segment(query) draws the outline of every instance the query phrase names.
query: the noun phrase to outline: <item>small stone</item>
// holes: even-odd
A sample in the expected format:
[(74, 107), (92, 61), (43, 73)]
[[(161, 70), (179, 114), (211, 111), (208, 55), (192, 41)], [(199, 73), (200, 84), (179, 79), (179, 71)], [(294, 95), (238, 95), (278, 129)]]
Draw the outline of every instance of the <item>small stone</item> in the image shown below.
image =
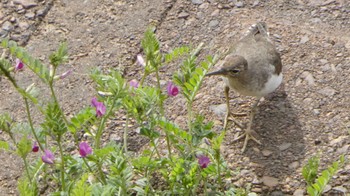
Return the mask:
[(331, 185), (327, 184), (324, 189), (322, 193), (326, 193), (332, 189)]
[(283, 192), (281, 191), (274, 191), (269, 195), (272, 196), (284, 196)]
[(226, 114), (227, 108), (226, 104), (222, 104), (218, 105), (212, 105), (208, 108), (211, 110), (217, 115), (220, 116), (224, 116)]
[(347, 193), (347, 189), (341, 186), (337, 186), (333, 188), (333, 190), (338, 191), (345, 195)]
[(204, 3), (200, 5), (199, 8), (200, 9), (207, 9), (209, 7), (209, 3)]
[(10, 31), (13, 30), (13, 24), (12, 26), (11, 22), (7, 21), (3, 23), (2, 28), (2, 29), (6, 31)]
[(258, 196), (255, 192), (259, 193), (262, 192), (261, 188), (256, 188), (251, 190), (253, 191), (247, 195), (249, 196)]
[(219, 25), (219, 21), (217, 20), (211, 20), (209, 23), (209, 27), (212, 28), (214, 28), (218, 26)]
[(35, 18), (35, 14), (33, 12), (29, 12), (25, 14), (25, 17), (29, 19), (34, 19)]
[(238, 8), (242, 8), (244, 6), (243, 2), (239, 1), (235, 3), (235, 6)]
[(306, 35), (302, 37), (300, 41), (301, 44), (304, 44), (309, 41), (309, 37)]
[(349, 146), (350, 145), (346, 145), (338, 149), (337, 150), (336, 152), (339, 154), (344, 154), (348, 152)]
[(15, 4), (19, 4), (21, 5), (26, 9), (31, 8), (37, 6), (37, 3), (33, 2), (35, 1), (27, 0), (15, 0), (13, 1)]
[(284, 143), (279, 146), (277, 147), (282, 151), (283, 151), (291, 147), (292, 144), (290, 143)]
[(29, 24), (26, 22), (21, 22), (20, 21), (19, 26), (21, 30), (25, 30), (29, 28)]
[(273, 152), (269, 150), (264, 149), (263, 151), (262, 149), (262, 152), (263, 156), (267, 157), (271, 155)]
[(201, 5), (203, 2), (203, 0), (191, 0), (192, 3), (196, 5)]
[(319, 60), (322, 65), (324, 65), (328, 63), (328, 60), (326, 59), (321, 59)]
[(313, 86), (315, 84), (315, 80), (313, 76), (310, 72), (307, 71), (303, 72), (303, 73), (305, 81), (307, 81), (308, 85)]
[(318, 93), (326, 96), (333, 96), (336, 92), (336, 90), (330, 87), (326, 87), (318, 91)]
[(252, 5), (254, 7), (258, 6), (260, 2), (258, 1), (260, 0), (255, 0)]
[(300, 162), (296, 161), (292, 163), (288, 166), (290, 169), (295, 169), (299, 167), (299, 163)]
[(220, 11), (221, 10), (218, 9), (214, 10), (211, 14), (211, 16), (218, 16), (220, 12)]
[(14, 23), (18, 20), (14, 17), (11, 17), (9, 21), (12, 23)]
[(267, 186), (272, 188), (273, 187), (277, 186), (279, 184), (279, 180), (276, 178), (268, 176), (263, 176), (262, 179), (263, 184)]
[(182, 11), (178, 16), (178, 18), (182, 18), (187, 19), (185, 18), (189, 17), (190, 14), (186, 12)]
[(298, 189), (294, 191), (293, 196), (304, 196), (304, 190), (302, 189)]

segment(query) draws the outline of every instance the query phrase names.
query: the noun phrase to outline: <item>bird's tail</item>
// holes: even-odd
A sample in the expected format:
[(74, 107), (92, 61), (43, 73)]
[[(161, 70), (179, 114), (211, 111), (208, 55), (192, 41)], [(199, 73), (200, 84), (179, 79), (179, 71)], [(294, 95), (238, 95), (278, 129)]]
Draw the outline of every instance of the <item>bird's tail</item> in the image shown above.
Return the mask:
[(254, 24), (251, 26), (250, 27), (247, 32), (246, 35), (253, 35), (260, 34), (268, 37), (269, 36), (269, 32), (267, 30), (267, 26), (265, 22), (256, 22), (258, 23)]

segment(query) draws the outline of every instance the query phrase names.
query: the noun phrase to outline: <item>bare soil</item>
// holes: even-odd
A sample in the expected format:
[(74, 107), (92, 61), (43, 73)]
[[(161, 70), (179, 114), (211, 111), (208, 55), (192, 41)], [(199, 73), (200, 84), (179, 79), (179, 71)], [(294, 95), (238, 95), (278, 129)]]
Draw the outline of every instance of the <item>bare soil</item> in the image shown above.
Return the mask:
[[(66, 40), (69, 44), (70, 62), (60, 67), (60, 74), (71, 68), (75, 73), (57, 84), (57, 92), (67, 115), (72, 115), (88, 104), (95, 93), (89, 74), (92, 68), (120, 70), (127, 79), (141, 79), (142, 68), (135, 63), (135, 56), (141, 51), (140, 41), (146, 28), (151, 24), (156, 26), (156, 34), (161, 42), (164, 52), (181, 45), (189, 45), (195, 47), (202, 41), (205, 47), (199, 56), (203, 59), (207, 55), (226, 51), (255, 21), (265, 21), (268, 25), (270, 33), (282, 56), (284, 80), (283, 85), (274, 93), (267, 97), (259, 106), (259, 111), (253, 122), (253, 128), (258, 133), (262, 146), (250, 141), (244, 154), (239, 153), (244, 141), (231, 142), (243, 131), (230, 124), (230, 130), (226, 136), (222, 151), (231, 169), (238, 172), (227, 182), (244, 187), (250, 186), (251, 190), (261, 195), (294, 195), (305, 189), (305, 183), (302, 179), (301, 172), (302, 167), (312, 155), (320, 154), (321, 160), (321, 169), (325, 168), (342, 154), (349, 158), (350, 154), (350, 121), (349, 117), (350, 105), (350, 2), (346, 0), (298, 0), (294, 1), (274, 0), (269, 1), (259, 0), (238, 1), (234, 0), (45, 0), (0, 0), (0, 37), (8, 37), (17, 41), (36, 57), (48, 63), (48, 55), (57, 48), (59, 42)], [(217, 111), (225, 102), (223, 91), (223, 80), (213, 77), (205, 80), (194, 105), (194, 110), (215, 123), (215, 130), (220, 131), (223, 125), (224, 112)], [(17, 195), (17, 180), (23, 172), (23, 162), (14, 155), (0, 151), (0, 195)], [(3, 77), (0, 81), (0, 112), (11, 112), (13, 118), (20, 122), (25, 120), (21, 98)], [(350, 193), (350, 167), (348, 163), (332, 180), (325, 195), (342, 195)], [(168, 117), (178, 123), (184, 124), (186, 120), (186, 110), (183, 106), (185, 98), (178, 97), (168, 100)], [(114, 121), (109, 122), (108, 132), (104, 136), (105, 140), (121, 141), (121, 132), (124, 121), (123, 114), (116, 114)], [(254, 99), (231, 92), (231, 109), (235, 112), (249, 112)], [(147, 140), (137, 134), (135, 126), (130, 134), (130, 149), (136, 151), (147, 144)], [(27, 70), (15, 75), (21, 86), (27, 86), (34, 82), (39, 83)], [(162, 71), (163, 85), (178, 68), (177, 64), (167, 65)], [(241, 122), (248, 123), (248, 117), (237, 117)], [(0, 131), (0, 140), (10, 139)], [(41, 96), (45, 97), (48, 89), (43, 89)], [(40, 123), (40, 115), (36, 121)]]

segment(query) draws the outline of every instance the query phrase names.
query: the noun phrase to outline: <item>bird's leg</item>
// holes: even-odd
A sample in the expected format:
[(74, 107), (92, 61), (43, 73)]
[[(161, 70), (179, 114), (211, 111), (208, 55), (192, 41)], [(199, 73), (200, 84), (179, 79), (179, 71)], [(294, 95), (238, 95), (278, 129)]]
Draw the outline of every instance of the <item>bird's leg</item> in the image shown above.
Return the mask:
[(224, 130), (226, 130), (228, 122), (228, 119), (230, 114), (229, 99), (229, 90), (230, 90), (228, 86), (225, 86), (225, 90), (224, 91), (226, 100), (226, 104), (227, 108), (226, 107), (227, 112), (226, 110), (226, 115), (224, 121)]
[[(227, 86), (225, 86), (225, 94), (226, 102), (227, 110), (224, 122), (224, 130), (226, 130), (230, 114), (229, 98), (229, 92), (230, 88)], [(231, 119), (236, 125), (242, 129), (243, 129), (243, 126), (237, 121), (233, 118), (234, 119)]]
[(261, 145), (261, 142), (255, 138), (252, 134), (255, 133), (251, 128), (252, 124), (256, 111), (256, 109), (260, 99), (258, 99), (254, 105), (253, 104), (252, 110), (250, 114), (250, 120), (247, 129), (246, 129), (244, 134), (235, 139), (235, 141), (244, 137), (245, 135), (245, 140), (243, 145), (242, 152), (244, 152), (247, 145), (247, 142), (251, 139), (255, 141), (256, 142)]

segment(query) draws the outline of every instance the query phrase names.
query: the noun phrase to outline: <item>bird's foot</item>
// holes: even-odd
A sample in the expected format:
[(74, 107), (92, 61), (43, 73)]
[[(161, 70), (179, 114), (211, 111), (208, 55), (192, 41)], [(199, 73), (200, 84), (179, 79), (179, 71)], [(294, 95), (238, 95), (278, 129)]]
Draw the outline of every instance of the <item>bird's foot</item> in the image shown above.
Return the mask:
[(257, 135), (258, 134), (254, 131), (250, 129), (246, 130), (244, 134), (241, 135), (232, 141), (236, 141), (244, 137), (245, 137), (245, 138), (242, 150), (240, 151), (243, 153), (245, 151), (247, 144), (249, 140), (252, 140), (261, 145), (261, 143), (258, 139), (257, 140), (255, 136), (253, 136), (253, 134)]
[(227, 125), (229, 120), (235, 122), (233, 123), (239, 127), (239, 128), (244, 129), (244, 126), (234, 118), (233, 118), (228, 115), (226, 115), (224, 122), (224, 128), (226, 131)]

